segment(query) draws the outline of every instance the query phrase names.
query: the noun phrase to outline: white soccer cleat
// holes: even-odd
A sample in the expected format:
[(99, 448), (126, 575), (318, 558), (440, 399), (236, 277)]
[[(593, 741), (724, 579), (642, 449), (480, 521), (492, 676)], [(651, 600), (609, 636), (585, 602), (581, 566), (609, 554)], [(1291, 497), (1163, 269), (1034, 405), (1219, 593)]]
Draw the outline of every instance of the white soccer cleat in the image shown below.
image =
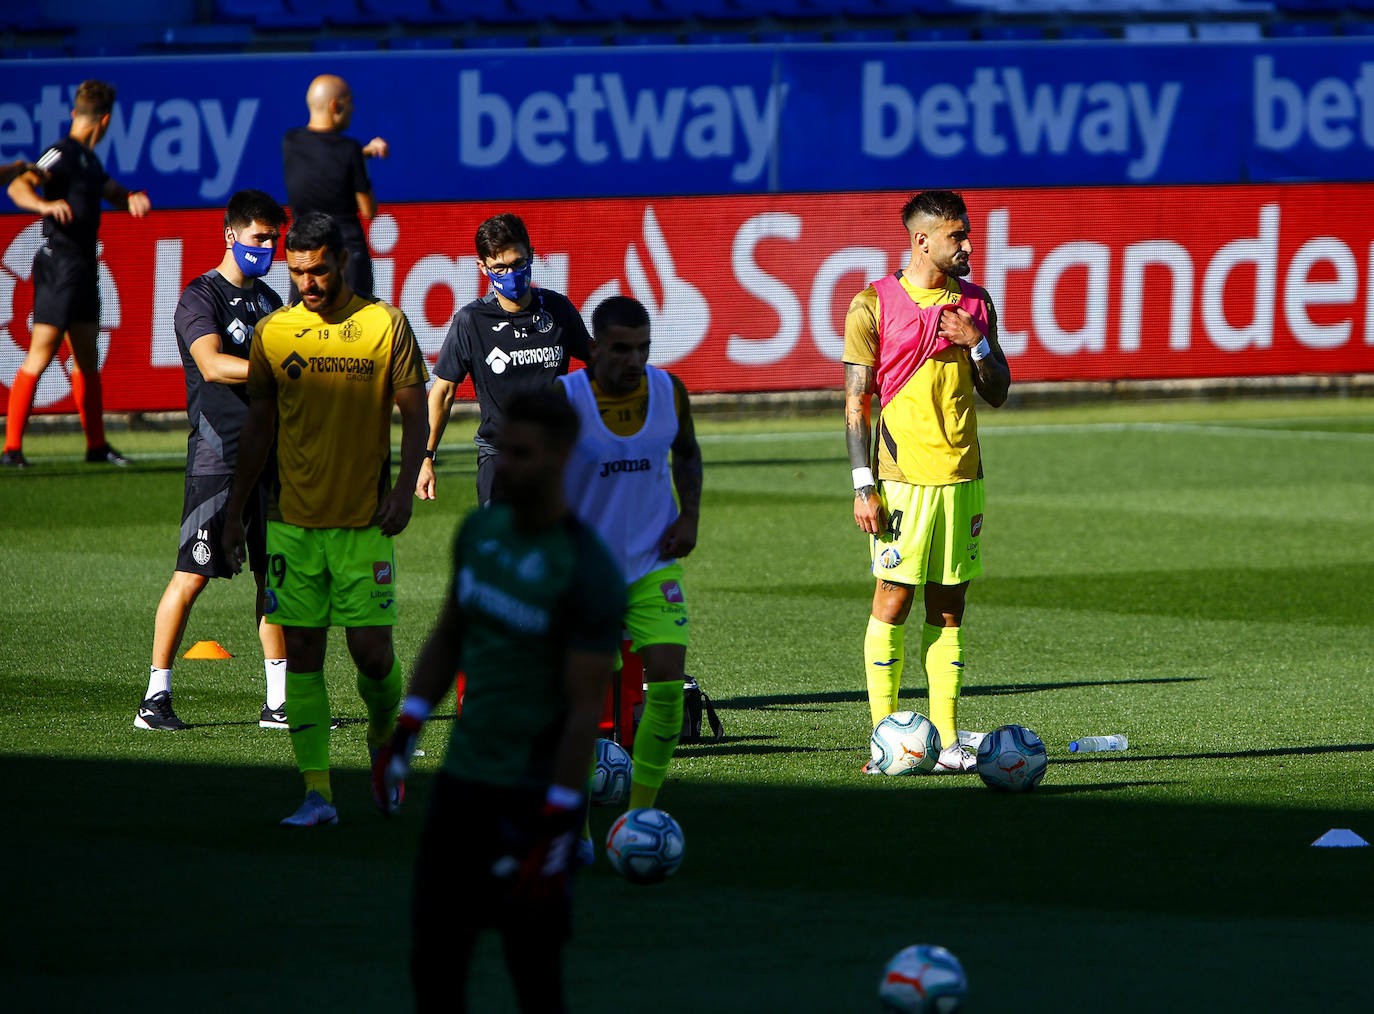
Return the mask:
[(311, 790), (306, 795), (300, 807), (292, 814), (280, 822), (283, 826), (308, 827), (324, 824), (338, 824), (338, 816), (336, 808), (317, 791)]
[(976, 752), (982, 742), (988, 734), (987, 733), (958, 730), (957, 735), (958, 741), (960, 745), (965, 746)]
[(975, 772), (977, 767), (976, 752), (960, 742), (943, 749), (931, 774), (958, 774)]

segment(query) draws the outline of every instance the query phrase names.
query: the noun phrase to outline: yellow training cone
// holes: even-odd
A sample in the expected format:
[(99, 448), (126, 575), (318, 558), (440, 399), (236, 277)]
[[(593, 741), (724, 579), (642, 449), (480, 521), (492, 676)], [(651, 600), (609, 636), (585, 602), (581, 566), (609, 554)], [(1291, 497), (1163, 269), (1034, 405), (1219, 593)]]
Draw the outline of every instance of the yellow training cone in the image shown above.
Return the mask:
[(184, 653), (183, 658), (188, 659), (228, 659), (234, 657), (217, 642), (212, 640), (198, 641), (188, 650)]

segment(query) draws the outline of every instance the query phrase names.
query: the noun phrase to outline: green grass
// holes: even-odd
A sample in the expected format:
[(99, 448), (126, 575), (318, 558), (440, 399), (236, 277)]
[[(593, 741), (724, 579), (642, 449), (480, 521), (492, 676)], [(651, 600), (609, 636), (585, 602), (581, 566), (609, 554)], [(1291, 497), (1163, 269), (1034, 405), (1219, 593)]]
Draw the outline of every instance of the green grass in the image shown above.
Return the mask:
[[(859, 651), (871, 588), (864, 545), (852, 526), (838, 419), (701, 421), (707, 473), (701, 545), (687, 565), (694, 634), (688, 665), (720, 707), (725, 742), (682, 748), (661, 802), (684, 824), (689, 854), (679, 877), (653, 889), (623, 884), (601, 862), (581, 878), (567, 973), (575, 1011), (651, 1006), (658, 1012), (871, 1011), (881, 964), (908, 942), (944, 942), (965, 962), (972, 1011), (1363, 1009), (1371, 996), (1366, 968), (1374, 937), (1374, 849), (1316, 850), (1309, 844), (1330, 827), (1349, 827), (1373, 841), (1374, 557), (1374, 402), (1331, 400), (1106, 405), (983, 414), (989, 509), (983, 544), (989, 573), (972, 585), (967, 622), (970, 661), (960, 726), (1030, 725), (1050, 746), (1047, 780), (1031, 796), (997, 796), (974, 779), (872, 779), (859, 775), (868, 728)], [(360, 723), (334, 733), (339, 828), (294, 834), (275, 826), (301, 793), (285, 736), (255, 727), (263, 687), (247, 580), (214, 584), (196, 608), (185, 643), (212, 637), (236, 655), (231, 661), (177, 663), (177, 711), (196, 728), (174, 736), (136, 732), (130, 725), (145, 680), (154, 607), (173, 565), (182, 485), (181, 434), (127, 433), (115, 442), (140, 463), (116, 473), (79, 464), (80, 436), (34, 434), (24, 447), (35, 469), (0, 475), (0, 697), (7, 884), (1, 966), (8, 1010), (250, 1010), (302, 1004), (328, 1011), (406, 1010), (406, 892), (428, 784), (443, 752), (445, 723), (429, 730), (409, 805), (389, 824), (370, 809)], [(455, 426), (439, 471), (441, 501), (421, 505), (397, 547), (402, 661), (412, 661), (443, 596), (448, 538), (471, 503), (474, 459)], [(494, 939), (479, 954), (475, 1010), (513, 1010)], [(362, 718), (341, 638), (333, 639), (328, 669), (336, 713)], [(1077, 734), (1127, 732), (1128, 753), (1073, 757), (1065, 747)], [(922, 710), (922, 680), (909, 676), (903, 697)]]

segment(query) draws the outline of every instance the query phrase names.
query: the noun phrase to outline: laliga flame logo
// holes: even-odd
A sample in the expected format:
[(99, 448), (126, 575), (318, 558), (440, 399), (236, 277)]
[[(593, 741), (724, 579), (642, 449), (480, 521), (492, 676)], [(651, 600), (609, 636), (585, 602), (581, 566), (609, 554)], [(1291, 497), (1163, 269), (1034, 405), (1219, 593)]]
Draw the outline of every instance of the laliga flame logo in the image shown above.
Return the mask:
[[(645, 247), (663, 294), (661, 305), (656, 297), (638, 247), (632, 242), (627, 248), (625, 258), (625, 278), (632, 296), (645, 306), (652, 322), (650, 363), (663, 367), (689, 355), (705, 337), (710, 323), (710, 307), (700, 290), (677, 274), (674, 260), (652, 206), (646, 205), (642, 226)], [(622, 294), (620, 279), (613, 278), (596, 289), (586, 301), (589, 329), (591, 312), (603, 299)]]
[[(16, 235), (0, 259), (0, 379), (10, 386), (27, 352), (27, 344), (21, 346), (18, 335), (32, 333), (32, 292), (28, 290), (29, 309), (23, 321), (16, 320), (15, 296), (21, 282), (30, 282), (35, 254), (44, 244), (41, 220), (32, 223)], [(102, 260), (98, 262), (98, 282), (101, 304), (102, 329), (98, 337), (98, 361), (103, 368), (110, 342), (110, 331), (121, 326), (121, 310), (118, 293), (112, 274)], [(70, 392), (70, 384), (65, 366), (59, 369), (50, 368), (43, 373), (35, 391), (34, 408), (42, 408), (58, 402)], [(103, 250), (102, 243), (97, 249), (97, 258)]]

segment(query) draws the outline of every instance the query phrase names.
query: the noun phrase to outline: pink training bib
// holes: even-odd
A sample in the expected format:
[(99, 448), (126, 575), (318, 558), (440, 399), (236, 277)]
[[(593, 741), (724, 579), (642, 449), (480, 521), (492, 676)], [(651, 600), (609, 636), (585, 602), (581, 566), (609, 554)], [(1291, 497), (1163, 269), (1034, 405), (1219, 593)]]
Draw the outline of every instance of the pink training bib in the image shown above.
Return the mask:
[(957, 306), (969, 313), (981, 332), (986, 335), (988, 328), (984, 289), (956, 278), (961, 294), (957, 302), (927, 307), (919, 307), (902, 284), (898, 274), (890, 274), (872, 283), (879, 298), (879, 354), (875, 381), (881, 405), (885, 406), (928, 359), (953, 344), (938, 336), (940, 314), (945, 308)]

